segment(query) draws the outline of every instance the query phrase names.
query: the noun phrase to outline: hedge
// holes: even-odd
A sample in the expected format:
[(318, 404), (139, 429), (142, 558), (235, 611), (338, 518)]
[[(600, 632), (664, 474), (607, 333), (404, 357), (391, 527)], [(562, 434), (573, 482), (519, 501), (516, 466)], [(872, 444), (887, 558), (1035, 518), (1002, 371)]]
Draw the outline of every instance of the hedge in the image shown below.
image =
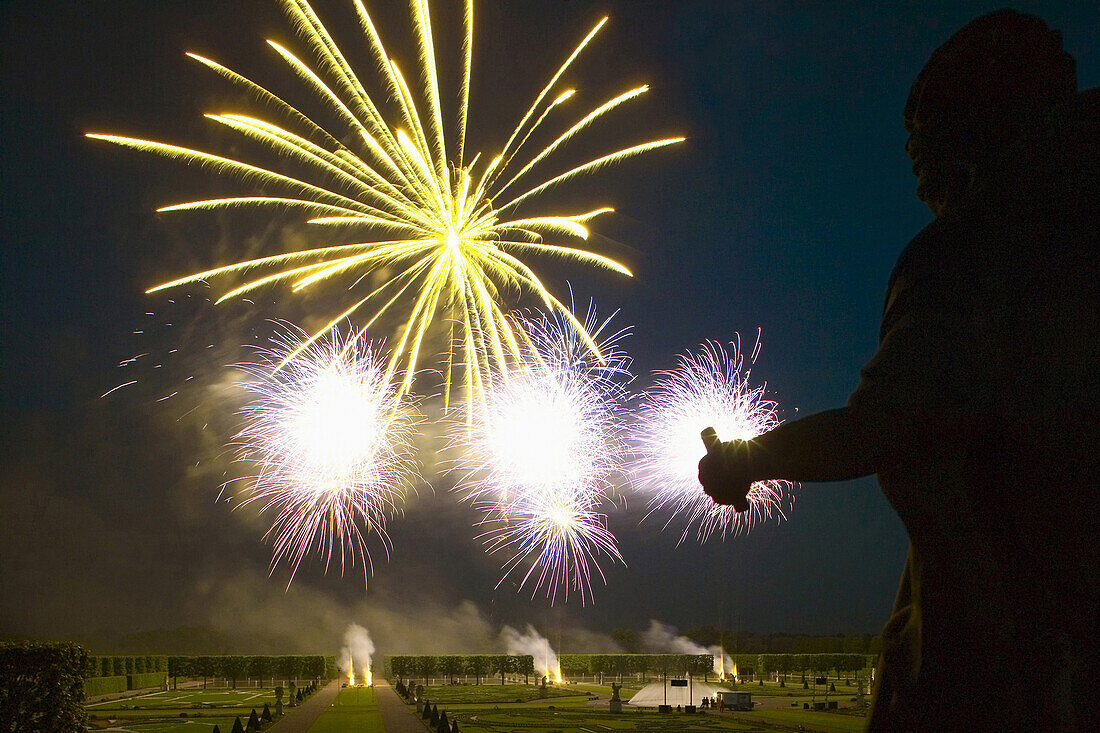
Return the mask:
[(305, 655), (284, 656), (242, 655), (224, 655), (220, 656), (178, 656), (162, 657), (164, 674), (171, 677), (183, 676), (204, 678), (221, 677), (238, 680), (249, 676), (258, 677), (257, 672), (262, 671), (264, 679), (286, 680), (323, 678), (330, 679), (338, 676), (335, 656)]
[[(456, 674), (472, 675), (478, 678), (500, 676), (503, 671), (508, 673), (541, 676), (541, 669), (531, 655), (396, 655), (385, 658), (385, 670), (400, 678), (423, 678)], [(564, 675), (628, 674), (635, 672), (650, 672), (660, 674), (691, 674), (705, 676), (713, 674), (713, 657), (708, 654), (561, 654), (558, 660)]]
[(323, 677), (326, 679), (334, 679), (338, 677), (340, 673), (335, 656), (324, 656)]
[(532, 655), (510, 655), (494, 654), (492, 655), (394, 655), (385, 658), (384, 667), (385, 673), (408, 679), (414, 678), (425, 679), (433, 676), (472, 675), (479, 679), (505, 675), (509, 673), (527, 676), (538, 674)]
[(26, 642), (22, 643), (0, 644), (0, 731), (83, 731), (86, 723), (83, 677), (88, 664), (88, 653), (80, 646), (69, 643)]
[(121, 676), (106, 676), (86, 678), (83, 684), (86, 696), (95, 696), (123, 692), (127, 690), (127, 676), (123, 675)]
[(713, 656), (709, 654), (561, 654), (558, 659), (564, 675), (615, 675), (635, 673), (651, 673), (667, 675), (688, 673), (705, 677), (713, 674)]
[(129, 675), (127, 678), (128, 689), (133, 690), (164, 686), (166, 679), (166, 674), (163, 672), (151, 672), (149, 673)]
[(867, 656), (863, 654), (823, 653), (821, 654), (761, 654), (757, 656), (756, 669), (757, 675), (777, 672), (783, 675), (790, 673), (821, 673), (827, 675), (831, 669), (839, 679), (844, 672), (858, 672), (867, 667)]
[(142, 655), (140, 656), (90, 656), (85, 669), (85, 677), (99, 677), (118, 676), (168, 671), (168, 657), (164, 655)]

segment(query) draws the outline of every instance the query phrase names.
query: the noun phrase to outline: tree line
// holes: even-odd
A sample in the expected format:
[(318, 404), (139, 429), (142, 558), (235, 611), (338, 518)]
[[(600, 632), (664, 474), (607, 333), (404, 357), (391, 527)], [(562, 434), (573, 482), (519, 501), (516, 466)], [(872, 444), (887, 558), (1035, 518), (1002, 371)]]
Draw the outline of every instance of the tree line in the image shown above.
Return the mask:
[[(639, 674), (659, 676), (663, 679), (672, 676), (693, 675), (707, 680), (715, 675), (713, 655), (708, 654), (561, 654), (558, 658), (562, 673), (566, 677), (589, 676), (617, 676), (620, 682), (625, 675)], [(483, 678), (498, 676), (503, 685), (508, 674), (524, 675), (524, 682), (529, 683), (531, 675), (541, 679), (541, 671), (537, 673), (532, 655), (394, 655), (385, 658), (385, 672), (398, 678), (427, 680), (431, 677), (440, 676), (450, 680), (459, 675), (473, 676), (476, 684), (481, 684)], [(826, 675), (832, 672), (839, 678), (845, 673), (855, 673), (873, 666), (874, 657), (863, 654), (740, 654), (728, 655), (741, 677), (796, 673)], [(734, 668), (725, 669), (727, 676), (734, 674)]]
[[(827, 653), (823, 654), (761, 654), (755, 656), (755, 666), (752, 671), (756, 675), (769, 675), (775, 673), (782, 675), (784, 679), (788, 673), (811, 673), (817, 676), (828, 676), (828, 672), (834, 672), (837, 679), (847, 672), (857, 673), (874, 665), (875, 657), (863, 654)], [(739, 664), (739, 675), (741, 669)]]
[(168, 672), (168, 657), (164, 655), (156, 655), (104, 656), (94, 655), (89, 657), (84, 673), (86, 677), (106, 677), (153, 673)]
[(220, 677), (229, 680), (235, 689), (237, 680), (244, 678), (256, 678), (263, 687), (263, 680), (281, 680), (287, 682), (298, 679), (318, 680), (336, 678), (339, 673), (335, 656), (319, 655), (286, 655), (280, 656), (258, 655), (220, 655), (216, 656), (167, 656), (167, 672), (174, 679), (180, 677), (203, 678), (205, 688), (208, 678)]
[[(837, 653), (863, 654), (877, 656), (881, 649), (882, 640), (880, 635), (864, 634), (841, 634), (822, 636), (798, 635), (783, 633), (761, 634), (742, 631), (732, 631), (708, 625), (689, 628), (683, 635), (703, 646), (721, 646), (728, 652), (734, 650), (740, 653), (758, 654), (763, 653), (792, 653), (796, 654)], [(632, 629), (617, 628), (610, 634), (625, 652), (643, 652), (644, 634)]]
[(714, 674), (712, 654), (669, 654), (560, 654), (559, 661), (564, 676), (590, 675), (594, 676), (617, 675), (621, 681), (624, 674), (652, 674), (659, 675), (663, 678), (689, 674), (707, 679)]
[(392, 655), (385, 658), (385, 667), (388, 673), (398, 678), (414, 678), (426, 680), (437, 675), (452, 679), (458, 675), (467, 675), (475, 677), (476, 684), (480, 684), (482, 679), (491, 675), (499, 675), (503, 686), (507, 674), (524, 675), (525, 685), (536, 672), (533, 655), (459, 655)]
[[(596, 676), (617, 675), (621, 681), (624, 674), (655, 674), (663, 677), (688, 674), (703, 677), (706, 682), (714, 673), (714, 657), (709, 654), (560, 654), (559, 659), (563, 674), (567, 676), (591, 675)], [(808, 672), (820, 675), (834, 671), (839, 678), (844, 672), (856, 672), (873, 666), (875, 657), (862, 654), (733, 654), (728, 656), (740, 677), (768, 675), (774, 673)], [(725, 670), (727, 677), (734, 674), (733, 667)]]

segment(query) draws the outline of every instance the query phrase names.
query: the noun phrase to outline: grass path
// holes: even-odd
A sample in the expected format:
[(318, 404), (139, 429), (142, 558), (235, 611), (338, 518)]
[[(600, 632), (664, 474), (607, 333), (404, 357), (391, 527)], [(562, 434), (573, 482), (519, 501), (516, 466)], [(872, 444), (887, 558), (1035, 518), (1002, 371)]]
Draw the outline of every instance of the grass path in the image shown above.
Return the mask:
[[(388, 729), (385, 724), (378, 704), (375, 689), (371, 687), (340, 688), (331, 705), (324, 709), (308, 729), (308, 733), (343, 733), (354, 730), (358, 733), (387, 733)], [(274, 733), (285, 733), (277, 729)], [(340, 684), (334, 681), (333, 685)]]
[(301, 704), (294, 708), (283, 708), (287, 714), (268, 729), (273, 733), (306, 733), (318, 718), (329, 706), (336, 697), (340, 689), (338, 680), (334, 680), (311, 696)]

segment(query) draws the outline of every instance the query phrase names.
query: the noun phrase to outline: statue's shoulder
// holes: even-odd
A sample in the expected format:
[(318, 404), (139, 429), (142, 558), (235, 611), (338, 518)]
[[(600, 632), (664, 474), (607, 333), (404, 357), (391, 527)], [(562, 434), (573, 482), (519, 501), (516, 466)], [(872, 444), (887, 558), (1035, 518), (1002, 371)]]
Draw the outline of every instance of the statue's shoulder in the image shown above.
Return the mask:
[(952, 263), (957, 260), (967, 243), (974, 240), (973, 224), (957, 218), (938, 218), (927, 225), (914, 236), (902, 251), (895, 264), (891, 277), (891, 289), (899, 279), (911, 282), (916, 281), (934, 280), (953, 269)]

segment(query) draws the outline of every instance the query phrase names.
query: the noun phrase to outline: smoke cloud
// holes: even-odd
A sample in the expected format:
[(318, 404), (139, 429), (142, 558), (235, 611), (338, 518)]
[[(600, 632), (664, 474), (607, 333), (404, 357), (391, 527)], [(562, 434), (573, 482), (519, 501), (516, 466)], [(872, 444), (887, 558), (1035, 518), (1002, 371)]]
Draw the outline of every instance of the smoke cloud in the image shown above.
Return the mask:
[(643, 635), (643, 645), (652, 652), (667, 652), (683, 654), (709, 654), (713, 657), (714, 671), (720, 673), (733, 669), (732, 658), (725, 654), (720, 646), (704, 647), (685, 636), (679, 635), (676, 627), (651, 618), (649, 626)]
[(532, 625), (528, 624), (526, 628), (526, 633), (522, 633), (510, 626), (505, 625), (500, 631), (500, 640), (504, 645), (506, 654), (524, 655), (529, 653), (533, 657), (536, 670), (540, 670), (551, 682), (560, 681), (560, 669), (557, 655), (546, 638), (540, 635)]
[(347, 661), (345, 668), (355, 675), (354, 679), (366, 679), (369, 683), (372, 657), (375, 650), (375, 646), (367, 629), (353, 622), (347, 628), (344, 634), (344, 645), (339, 658)]

